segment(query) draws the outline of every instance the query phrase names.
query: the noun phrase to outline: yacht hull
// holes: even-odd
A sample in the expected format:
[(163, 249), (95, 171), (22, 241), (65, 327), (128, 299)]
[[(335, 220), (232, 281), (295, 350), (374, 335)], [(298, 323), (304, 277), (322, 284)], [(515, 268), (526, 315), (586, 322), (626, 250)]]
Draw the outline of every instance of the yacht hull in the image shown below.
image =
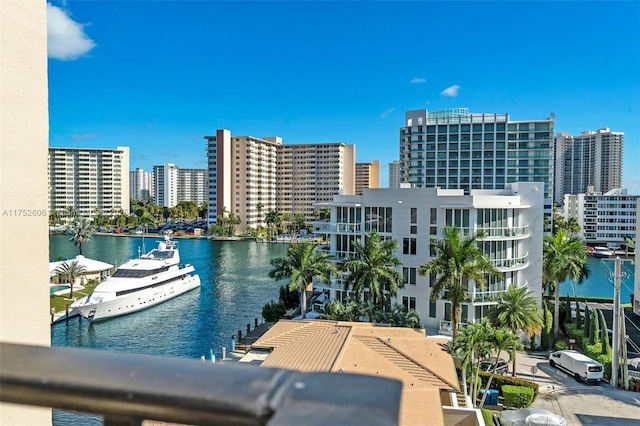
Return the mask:
[(72, 307), (84, 317), (93, 322), (107, 319), (140, 311), (159, 304), (192, 290), (200, 286), (200, 279), (198, 275), (187, 275), (181, 279), (172, 281), (115, 298), (110, 300), (103, 301), (96, 303), (86, 303), (88, 297), (81, 299)]

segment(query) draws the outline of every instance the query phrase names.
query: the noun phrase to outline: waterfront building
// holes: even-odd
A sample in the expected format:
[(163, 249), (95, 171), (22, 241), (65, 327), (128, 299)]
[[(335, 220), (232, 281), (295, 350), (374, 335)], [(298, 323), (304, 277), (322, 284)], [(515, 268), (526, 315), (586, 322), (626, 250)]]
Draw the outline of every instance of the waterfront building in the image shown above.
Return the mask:
[(177, 205), (178, 201), (178, 167), (172, 163), (164, 163), (166, 164), (153, 166), (154, 186), (154, 199), (156, 205), (169, 208)]
[(400, 149), (400, 181), (418, 187), (438, 187), (450, 189), (464, 189), (466, 194), (473, 189), (502, 189), (506, 184), (514, 182), (540, 182), (544, 183), (545, 215), (551, 219), (553, 194), (553, 138), (555, 117), (553, 113), (543, 119), (513, 120), (509, 114), (485, 113), (470, 113), (468, 108), (457, 108), (432, 113), (424, 109), (405, 112), (405, 124), (399, 129)]
[(572, 136), (567, 132), (559, 132), (555, 138), (555, 167), (554, 186), (555, 202), (562, 202), (565, 194), (585, 194), (591, 186), (595, 192), (605, 193), (622, 186), (622, 168), (624, 133), (620, 132), (613, 132), (607, 127), (595, 131), (584, 131), (578, 136)]
[(355, 193), (357, 195), (361, 195), (364, 188), (380, 188), (380, 180), (379, 161), (375, 160), (370, 162), (356, 163), (356, 170)]
[[(337, 195), (332, 202), (321, 206), (331, 208), (330, 220), (314, 222), (314, 230), (329, 242), (321, 249), (334, 256), (337, 262), (343, 261), (356, 253), (353, 243), (356, 239), (365, 239), (368, 232), (375, 230), (384, 238), (390, 238), (398, 242), (400, 247), (396, 254), (402, 264), (399, 268), (407, 282), (398, 294), (396, 301), (418, 312), (424, 326), (446, 332), (451, 330), (451, 305), (446, 299), (430, 301), (432, 277), (419, 276), (417, 268), (432, 258), (431, 241), (443, 238), (443, 227), (458, 227), (465, 235), (482, 230), (487, 236), (481, 239), (481, 246), (486, 255), (502, 274), (501, 279), (493, 279), (483, 288), (478, 288), (473, 282), (469, 282), (469, 300), (462, 306), (462, 323), (473, 322), (486, 317), (488, 310), (498, 302), (500, 295), (509, 285), (525, 286), (539, 299), (542, 293), (541, 278), (544, 196), (544, 183), (516, 182), (505, 185), (504, 189), (471, 189), (469, 195), (462, 189), (420, 188), (368, 189), (358, 196)], [(332, 280), (330, 284), (315, 283), (315, 288), (328, 291), (331, 300), (347, 301), (351, 294), (344, 290), (345, 276), (341, 275)]]
[(130, 195), (133, 200), (152, 200), (154, 196), (154, 176), (153, 172), (146, 172), (141, 168), (136, 168), (135, 170), (130, 172)]
[(627, 189), (613, 189), (604, 194), (596, 192), (591, 187), (589, 192), (575, 195), (565, 194), (563, 214), (565, 221), (571, 218), (575, 218), (580, 226), (580, 231), (578, 235), (587, 245), (621, 247), (627, 245), (629, 239), (633, 239), (636, 234), (638, 195), (629, 195)]
[(207, 169), (185, 169), (179, 168), (178, 171), (177, 190), (178, 202), (187, 201), (194, 202), (199, 205), (208, 200)]
[[(640, 251), (637, 250), (638, 242), (640, 242), (640, 226), (636, 226), (636, 229), (634, 243), (633, 245), (635, 257), (634, 268), (634, 296), (632, 309), (634, 313), (640, 315)], [(637, 203), (636, 212), (636, 218), (640, 216), (640, 203)]]
[(398, 160), (394, 160), (394, 161), (388, 164), (388, 188), (400, 188), (400, 163)]
[[(44, 1), (0, 1), (0, 50), (2, 57), (2, 74), (0, 86), (0, 109), (2, 116), (0, 135), (2, 146), (0, 177), (2, 183), (0, 233), (3, 237), (1, 250), (2, 266), (0, 292), (0, 342), (45, 346), (50, 346), (51, 330), (49, 322), (50, 295), (42, 286), (47, 280), (47, 266), (49, 259), (47, 199), (50, 193), (47, 177), (49, 126), (47, 39), (47, 8)], [(52, 410), (48, 408), (0, 402), (0, 425), (51, 425)], [(9, 368), (2, 359), (3, 371)]]
[(206, 136), (207, 144), (206, 152), (208, 164), (208, 224), (215, 224), (219, 215), (225, 211), (232, 212), (243, 221), (247, 227), (253, 228), (265, 225), (264, 218), (268, 212), (276, 209), (276, 162), (277, 150), (282, 144), (282, 139), (278, 137), (266, 137), (262, 139), (250, 136), (232, 136), (230, 130), (216, 130), (216, 135)]
[(319, 203), (330, 202), (337, 193), (355, 195), (355, 183), (356, 177), (355, 168), (356, 146), (344, 143), (310, 143), (308, 144), (287, 144), (278, 146), (277, 167), (277, 175), (276, 208), (280, 213), (294, 215), (303, 214), (308, 222), (313, 221), (314, 204)]
[(483, 424), (481, 411), (473, 407), (461, 388), (452, 356), (446, 349), (448, 338), (440, 336), (426, 337), (424, 331), (401, 327), (383, 327), (370, 323), (339, 322), (335, 321), (281, 320), (274, 325), (252, 345), (253, 350), (246, 354), (239, 362), (256, 364), (266, 368), (280, 368), (304, 372), (325, 372), (359, 374), (392, 378), (403, 383), (400, 406), (399, 425), (446, 425), (461, 424), (472, 426)]
[(59, 148), (50, 147), (48, 151), (49, 211), (57, 210), (63, 217), (66, 211), (73, 209), (78, 216), (91, 218), (99, 214), (112, 215), (123, 211), (128, 213), (130, 201), (129, 168), (130, 156), (128, 147), (118, 147), (114, 149), (80, 148)]

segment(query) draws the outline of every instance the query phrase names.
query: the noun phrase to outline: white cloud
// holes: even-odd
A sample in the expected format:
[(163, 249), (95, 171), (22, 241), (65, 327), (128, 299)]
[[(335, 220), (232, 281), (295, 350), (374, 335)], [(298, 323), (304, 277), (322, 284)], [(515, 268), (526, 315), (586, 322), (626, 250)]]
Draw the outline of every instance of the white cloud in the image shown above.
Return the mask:
[(63, 9), (47, 3), (47, 17), (48, 57), (61, 60), (72, 60), (84, 55), (95, 47), (96, 43), (87, 36), (84, 31), (84, 25), (74, 21)]
[(390, 109), (380, 114), (381, 119), (382, 118), (386, 118), (393, 112), (395, 108), (390, 108)]
[(426, 79), (424, 78), (423, 78), (416, 77), (411, 80), (410, 81), (411, 84), (415, 84), (426, 83)]
[(441, 96), (455, 97), (457, 96), (460, 89), (460, 85), (454, 85), (447, 88), (440, 93)]
[(72, 140), (76, 140), (76, 141), (80, 140), (84, 140), (94, 138), (98, 136), (96, 133), (94, 133), (92, 134), (73, 135), (71, 137)]

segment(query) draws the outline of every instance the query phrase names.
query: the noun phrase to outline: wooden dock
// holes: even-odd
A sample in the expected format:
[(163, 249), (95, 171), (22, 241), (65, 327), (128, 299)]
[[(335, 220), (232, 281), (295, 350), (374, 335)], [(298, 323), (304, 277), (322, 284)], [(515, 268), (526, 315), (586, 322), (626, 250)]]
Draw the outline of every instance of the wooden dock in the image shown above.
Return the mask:
[[(261, 337), (274, 323), (272, 322), (264, 322), (257, 325), (251, 330), (242, 337), (241, 330), (238, 331), (238, 334), (235, 349), (237, 351), (247, 352), (251, 349), (251, 345)], [(247, 324), (247, 329), (250, 329), (250, 324)]]

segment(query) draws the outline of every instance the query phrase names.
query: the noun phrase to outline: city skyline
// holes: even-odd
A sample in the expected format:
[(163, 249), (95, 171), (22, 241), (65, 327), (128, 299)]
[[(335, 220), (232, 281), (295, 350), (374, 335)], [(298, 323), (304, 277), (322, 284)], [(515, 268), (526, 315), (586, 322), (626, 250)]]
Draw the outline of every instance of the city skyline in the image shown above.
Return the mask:
[[(565, 131), (573, 135), (605, 127), (625, 134), (623, 186), (640, 195), (640, 173), (630, 165), (640, 154), (640, 31), (637, 24), (640, 3), (558, 2), (452, 2), (286, 2), (110, 2), (54, 1), (48, 7), (50, 118), (50, 147), (131, 148), (131, 170), (171, 162), (185, 168), (206, 168), (205, 136), (223, 128), (237, 135), (280, 136), (285, 144), (342, 142), (356, 145), (356, 162), (380, 161), (381, 186), (388, 186), (388, 163), (399, 158), (398, 134), (406, 111), (424, 108), (433, 111), (463, 107), (479, 113), (508, 113), (513, 120), (544, 118), (555, 112), (556, 132)], [(587, 31), (577, 31), (588, 21)]]

